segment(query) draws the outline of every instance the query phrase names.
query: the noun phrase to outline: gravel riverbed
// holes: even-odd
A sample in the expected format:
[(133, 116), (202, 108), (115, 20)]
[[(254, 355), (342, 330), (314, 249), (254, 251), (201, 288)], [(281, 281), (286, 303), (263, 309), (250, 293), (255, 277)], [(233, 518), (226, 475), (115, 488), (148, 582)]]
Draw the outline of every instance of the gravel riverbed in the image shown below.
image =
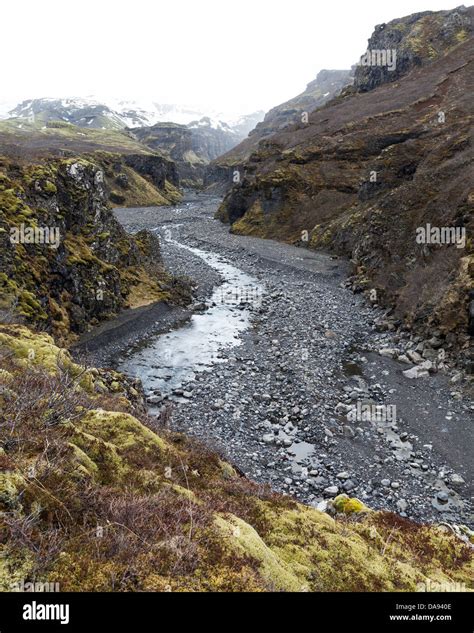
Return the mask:
[[(200, 315), (213, 308), (210, 298), (223, 278), (206, 260), (178, 244), (214, 254), (252, 278), (261, 291), (243, 298), (240, 308), (250, 322), (233, 343), (221, 346), (208, 370), (191, 373), (183, 384), (175, 382), (163, 401), (173, 401), (172, 428), (197, 436), (217, 449), (249, 477), (324, 510), (326, 500), (343, 492), (358, 497), (371, 507), (388, 509), (416, 520), (472, 524), (473, 404), (463, 395), (463, 382), (438, 369), (437, 361), (426, 363), (432, 350), (417, 339), (410, 340), (376, 326), (383, 313), (347, 288), (348, 263), (329, 255), (267, 240), (231, 235), (228, 228), (212, 218), (220, 199), (203, 194), (192, 193), (177, 207), (116, 210), (117, 217), (131, 233), (146, 228), (160, 233), (165, 264), (174, 274), (187, 275), (196, 281), (196, 303), (208, 302), (200, 307)], [(150, 322), (144, 332), (135, 327), (134, 347), (117, 346), (116, 364), (120, 368), (140, 352), (151, 349), (158, 336)], [(134, 369), (151, 396), (145, 371)], [(403, 372), (415, 367), (416, 378), (408, 378)], [(161, 358), (153, 358), (158, 367)]]

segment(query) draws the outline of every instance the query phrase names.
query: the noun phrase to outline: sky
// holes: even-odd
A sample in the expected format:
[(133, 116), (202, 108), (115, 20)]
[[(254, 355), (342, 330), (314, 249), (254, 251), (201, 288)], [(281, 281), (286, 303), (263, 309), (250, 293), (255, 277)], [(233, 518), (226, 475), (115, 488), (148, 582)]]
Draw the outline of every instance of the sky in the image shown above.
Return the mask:
[(2, 36), (0, 40), (0, 58), (2, 62), (0, 102), (39, 97), (86, 97), (91, 95), (203, 106), (215, 111), (241, 114), (268, 109), (300, 93), (322, 68), (348, 68), (360, 58), (375, 25), (419, 11), (449, 9), (459, 6), (460, 0), (399, 0), (392, 2), (385, 0), (297, 0), (97, 0), (82, 0), (75, 2), (60, 0), (2, 0)]

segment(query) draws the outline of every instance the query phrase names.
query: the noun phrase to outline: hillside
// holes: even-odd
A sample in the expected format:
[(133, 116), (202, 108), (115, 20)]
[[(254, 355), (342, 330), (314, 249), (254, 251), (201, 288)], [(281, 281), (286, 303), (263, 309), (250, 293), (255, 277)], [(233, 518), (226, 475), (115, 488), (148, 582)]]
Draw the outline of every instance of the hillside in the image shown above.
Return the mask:
[[(133, 237), (127, 234), (114, 217), (108, 205), (109, 192), (106, 181), (107, 177), (112, 178), (115, 165), (120, 165), (119, 176), (126, 177), (118, 155), (104, 155), (86, 158), (83, 154), (80, 158), (43, 158), (37, 162), (0, 157), (0, 278), (2, 318), (21, 318), (53, 333), (58, 341), (70, 341), (93, 325), (112, 316), (125, 307), (134, 307), (156, 301), (179, 301), (188, 294), (162, 267), (158, 239), (147, 231)], [(148, 160), (154, 162), (154, 157), (131, 154), (124, 159), (126, 164), (133, 164), (134, 169), (126, 167), (131, 178), (137, 181), (140, 177), (136, 170), (146, 170)], [(159, 190), (153, 189), (157, 198)], [(141, 189), (140, 181), (135, 185)]]
[(243, 166), (241, 182), (233, 187), (220, 207), (219, 218), (231, 224), (233, 232), (285, 240), (312, 248), (329, 248), (351, 258), (354, 266), (353, 288), (365, 292), (379, 304), (393, 309), (393, 319), (430, 337), (434, 329), (450, 348), (461, 352), (458, 360), (469, 365), (469, 338), (474, 313), (469, 311), (473, 259), (471, 238), (457, 244), (418, 243), (419, 227), (457, 228), (470, 235), (473, 227), (472, 132), (473, 51), (472, 8), (434, 13), (417, 14), (376, 27), (368, 46), (378, 49), (398, 47), (397, 75), (393, 77), (374, 66), (356, 68), (354, 86), (311, 114), (308, 123), (289, 126), (262, 141)]
[(371, 512), (360, 501), (341, 495), (332, 502), (332, 516), (302, 505), (242, 478), (226, 461), (185, 436), (167, 431), (145, 414), (139, 385), (111, 371), (84, 368), (74, 363), (67, 352), (56, 347), (48, 336), (34, 334), (22, 326), (1, 326), (0, 335), (1, 423), (10, 436), (0, 449), (0, 523), (1, 529), (0, 590), (11, 590), (22, 579), (58, 583), (62, 591), (407, 591), (436, 588), (439, 583), (452, 582), (470, 588), (470, 546), (443, 527), (417, 525), (390, 513)]
[(207, 186), (221, 182), (231, 182), (234, 169), (250, 157), (251, 153), (256, 150), (260, 141), (274, 134), (285, 127), (301, 120), (302, 113), (309, 113), (321, 106), (339, 94), (344, 87), (352, 83), (353, 78), (350, 70), (321, 70), (313, 81), (308, 84), (304, 92), (267, 112), (262, 122), (258, 123), (245, 140), (230, 150), (215, 158), (205, 172), (205, 182)]
[(179, 189), (179, 176), (174, 162), (142, 145), (129, 132), (122, 130), (105, 130), (85, 129), (59, 121), (53, 121), (44, 126), (26, 122), (22, 119), (11, 119), (0, 122), (0, 154), (14, 161), (39, 162), (57, 157), (90, 157), (102, 165), (111, 204), (117, 206), (145, 206), (169, 204), (181, 199)]

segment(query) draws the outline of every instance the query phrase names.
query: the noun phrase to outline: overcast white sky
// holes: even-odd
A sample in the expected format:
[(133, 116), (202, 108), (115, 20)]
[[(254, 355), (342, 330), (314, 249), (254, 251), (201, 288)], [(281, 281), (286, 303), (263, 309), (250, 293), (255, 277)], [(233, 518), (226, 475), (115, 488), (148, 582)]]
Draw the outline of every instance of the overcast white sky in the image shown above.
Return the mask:
[(0, 58), (2, 62), (0, 101), (23, 98), (101, 95), (112, 97), (151, 98), (162, 103), (201, 104), (218, 111), (242, 113), (268, 109), (300, 93), (321, 68), (349, 68), (364, 51), (374, 25), (418, 11), (448, 9), (458, 6), (460, 1), (436, 0), (325, 0), (80, 0), (76, 2), (61, 0), (3, 0), (1, 9), (3, 26), (0, 41)]

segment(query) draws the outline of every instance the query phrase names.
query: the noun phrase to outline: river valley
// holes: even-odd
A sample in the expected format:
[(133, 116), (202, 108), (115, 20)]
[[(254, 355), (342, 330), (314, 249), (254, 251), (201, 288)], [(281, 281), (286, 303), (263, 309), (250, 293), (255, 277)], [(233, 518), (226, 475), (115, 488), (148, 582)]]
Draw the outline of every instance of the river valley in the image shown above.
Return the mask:
[(330, 255), (268, 240), (229, 234), (228, 227), (213, 218), (219, 198), (190, 192), (182, 203), (174, 207), (117, 209), (116, 216), (131, 234), (145, 228), (159, 233), (165, 265), (175, 274), (188, 276), (196, 282), (194, 308), (153, 320), (152, 313), (120, 328), (128, 333), (109, 345), (105, 357), (100, 334), (88, 339), (95, 358), (142, 380), (153, 414), (164, 406), (172, 406), (171, 428), (197, 436), (232, 462), (248, 477), (324, 510), (327, 500), (342, 491), (359, 498), (372, 508), (384, 508), (420, 521), (470, 522), (472, 509), (468, 482), (472, 480), (469, 452), (472, 445), (472, 407), (449, 376), (441, 372), (412, 380), (401, 373), (413, 365), (399, 362), (380, 350), (407, 350), (418, 343), (376, 327), (383, 313), (346, 287), (349, 263)]

